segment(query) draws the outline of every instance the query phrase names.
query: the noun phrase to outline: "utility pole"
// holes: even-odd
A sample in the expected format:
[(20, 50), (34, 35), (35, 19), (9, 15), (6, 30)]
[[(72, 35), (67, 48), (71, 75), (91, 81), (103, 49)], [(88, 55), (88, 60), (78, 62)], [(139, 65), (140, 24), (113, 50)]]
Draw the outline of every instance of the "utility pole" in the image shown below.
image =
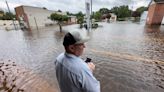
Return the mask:
[(90, 2), (91, 4), (90, 0), (86, 0), (85, 4), (86, 2), (86, 16), (87, 20), (86, 21), (87, 25), (87, 29), (88, 33), (89, 34), (91, 30), (90, 31), (91, 27), (90, 17), (91, 13), (91, 7)]
[(92, 15), (91, 17), (92, 13), (92, 0), (86, 0), (85, 4), (86, 2), (85, 6), (86, 4), (86, 15), (87, 21), (86, 19), (87, 26), (88, 36), (92, 30)]
[[(9, 12), (11, 15), (11, 13), (7, 0), (6, 0), (6, 4)], [(12, 19), (15, 30), (16, 30), (16, 28), (13, 18), (11, 16)]]
[(92, 20), (93, 16), (92, 9), (92, 0), (91, 1), (91, 30), (92, 28)]
[(38, 31), (38, 27), (37, 22), (35, 16), (34, 19), (36, 26), (36, 27)]

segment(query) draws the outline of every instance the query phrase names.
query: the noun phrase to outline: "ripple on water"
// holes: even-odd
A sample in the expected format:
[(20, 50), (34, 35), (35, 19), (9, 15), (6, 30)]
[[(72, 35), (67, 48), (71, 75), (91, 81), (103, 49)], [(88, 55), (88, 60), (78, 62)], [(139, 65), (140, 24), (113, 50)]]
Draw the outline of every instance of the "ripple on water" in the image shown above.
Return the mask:
[(8, 60), (9, 61), (3, 60), (1, 60), (0, 63), (0, 92), (58, 92), (58, 88), (57, 87), (55, 88), (51, 87), (51, 86), (48, 82), (38, 75), (33, 73), (32, 71), (25, 68), (17, 65), (14, 61)]
[[(90, 52), (90, 56), (92, 56), (93, 60), (97, 60), (95, 61), (97, 68), (95, 74), (97, 78), (101, 81), (102, 92), (110, 92), (108, 91), (115, 92), (163, 92), (164, 90), (164, 85), (163, 87), (164, 81), (164, 63), (163, 61), (147, 59), (139, 56), (136, 56), (128, 54), (122, 54), (109, 52), (105, 51), (101, 51), (90, 49), (88, 49), (88, 52)], [(92, 55), (91, 53), (92, 51)]]

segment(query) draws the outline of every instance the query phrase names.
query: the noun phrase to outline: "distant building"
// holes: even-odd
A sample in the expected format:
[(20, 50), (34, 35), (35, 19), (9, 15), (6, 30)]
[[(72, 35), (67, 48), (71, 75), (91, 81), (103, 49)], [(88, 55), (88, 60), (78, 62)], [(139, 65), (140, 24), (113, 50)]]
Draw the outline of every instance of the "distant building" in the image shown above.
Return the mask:
[(144, 11), (141, 15), (140, 20), (142, 22), (146, 22), (147, 14), (148, 16), (148, 11)]
[(113, 22), (117, 21), (117, 15), (116, 15), (113, 13), (109, 13), (111, 16), (109, 20), (105, 17), (107, 17), (107, 14), (104, 14), (102, 17), (102, 19), (105, 19), (101, 21), (108, 22)]
[(47, 8), (43, 8), (28, 6), (19, 6), (15, 8), (16, 16), (17, 20), (19, 20), (21, 28), (22, 27), (33, 29), (36, 29), (38, 26), (38, 28), (45, 27), (45, 26), (55, 24), (55, 22), (54, 22), (50, 19), (50, 15), (53, 13), (62, 14), (62, 15), (66, 15), (66, 13), (60, 12), (49, 10), (45, 9)]
[(110, 18), (110, 22), (115, 22), (117, 19), (117, 15), (113, 14), (115, 13), (110, 13), (111, 17)]
[(68, 16), (68, 22), (66, 23), (70, 24), (74, 24), (77, 23), (77, 19), (76, 16)]

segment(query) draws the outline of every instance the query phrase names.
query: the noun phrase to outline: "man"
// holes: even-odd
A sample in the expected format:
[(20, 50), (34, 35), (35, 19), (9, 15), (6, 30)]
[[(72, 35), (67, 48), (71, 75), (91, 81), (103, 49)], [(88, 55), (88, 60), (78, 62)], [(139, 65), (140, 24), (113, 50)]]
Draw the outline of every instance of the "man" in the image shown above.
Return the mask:
[(56, 60), (55, 62), (56, 68), (56, 74), (59, 85), (61, 92), (100, 92), (100, 84), (93, 75), (92, 73), (95, 67), (95, 66), (92, 62), (88, 63), (85, 63), (80, 57), (82, 54), (85, 47), (84, 43), (89, 39), (83, 37), (81, 33), (78, 31), (72, 31), (74, 32), (69, 32), (65, 35), (63, 43), (65, 50), (65, 52), (59, 55)]

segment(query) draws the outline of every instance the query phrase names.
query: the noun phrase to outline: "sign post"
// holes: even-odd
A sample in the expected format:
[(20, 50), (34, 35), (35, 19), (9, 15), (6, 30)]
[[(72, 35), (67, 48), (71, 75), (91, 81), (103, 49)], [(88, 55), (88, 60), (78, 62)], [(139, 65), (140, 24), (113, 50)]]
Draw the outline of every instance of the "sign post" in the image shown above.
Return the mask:
[(87, 20), (86, 21), (87, 25), (87, 29), (88, 33), (89, 34), (91, 30), (91, 22), (90, 18), (91, 10), (90, 12), (91, 6), (90, 8), (91, 3), (90, 5), (90, 0), (86, 0), (86, 16)]

